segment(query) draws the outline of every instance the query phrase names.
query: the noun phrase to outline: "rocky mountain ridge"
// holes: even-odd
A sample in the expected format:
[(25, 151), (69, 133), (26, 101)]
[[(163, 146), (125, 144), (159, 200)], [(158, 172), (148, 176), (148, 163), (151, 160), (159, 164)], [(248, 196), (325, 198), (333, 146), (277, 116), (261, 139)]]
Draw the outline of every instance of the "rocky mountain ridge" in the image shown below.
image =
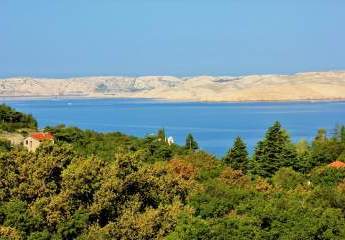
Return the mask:
[(61, 79), (20, 77), (8, 78), (0, 79), (0, 97), (29, 98), (43, 97), (47, 98), (54, 97), (103, 98), (107, 97), (118, 98), (122, 97), (127, 98), (155, 98), (173, 100), (204, 101), (274, 101), (297, 100), (322, 100), (345, 99), (345, 71), (339, 71), (335, 72), (318, 72), (300, 73), (289, 75), (253, 75), (236, 77), (226, 76), (208, 76), (186, 77), (160, 76), (126, 77), (109, 76), (99, 77), (82, 77)]

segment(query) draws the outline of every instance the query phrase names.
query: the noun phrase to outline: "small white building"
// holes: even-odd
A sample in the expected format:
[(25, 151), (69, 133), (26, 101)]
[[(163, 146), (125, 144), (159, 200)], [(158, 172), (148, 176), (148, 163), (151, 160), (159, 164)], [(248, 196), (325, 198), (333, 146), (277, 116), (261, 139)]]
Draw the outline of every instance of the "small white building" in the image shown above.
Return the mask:
[(174, 144), (174, 138), (171, 136), (169, 136), (167, 140), (168, 145), (170, 146), (170, 145)]
[(23, 144), (29, 151), (33, 152), (40, 146), (43, 141), (50, 141), (54, 142), (54, 138), (52, 134), (50, 133), (41, 133), (37, 132), (39, 133), (34, 133), (32, 134), (28, 137), (24, 139)]

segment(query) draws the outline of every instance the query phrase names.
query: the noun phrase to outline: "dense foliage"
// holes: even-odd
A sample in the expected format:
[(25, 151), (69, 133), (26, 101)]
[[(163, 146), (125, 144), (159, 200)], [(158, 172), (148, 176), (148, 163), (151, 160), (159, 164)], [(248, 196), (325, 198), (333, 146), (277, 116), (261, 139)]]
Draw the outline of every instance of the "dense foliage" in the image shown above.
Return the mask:
[(160, 129), (157, 135), (149, 135), (144, 138), (139, 138), (128, 136), (118, 132), (105, 133), (101, 133), (89, 130), (84, 130), (74, 127), (67, 127), (64, 125), (59, 125), (55, 127), (46, 127), (45, 131), (50, 132), (54, 135), (55, 141), (59, 143), (67, 143), (73, 146), (74, 150), (80, 155), (85, 156), (96, 156), (103, 160), (112, 161), (118, 152), (140, 152), (141, 160), (144, 162), (152, 162), (167, 160), (171, 159), (174, 154), (182, 154), (187, 152), (186, 149), (175, 144), (169, 146), (166, 140), (164, 130)]
[(345, 141), (344, 128), (340, 125), (330, 137), (324, 130), (319, 131), (313, 142), (301, 141), (296, 144), (292, 143), (286, 132), (277, 121), (268, 131), (258, 144), (252, 157), (248, 156), (245, 143), (241, 138), (237, 138), (226, 156), (222, 160), (196, 149), (195, 139), (187, 136), (186, 146), (170, 145), (165, 141), (165, 132), (161, 129), (158, 134), (140, 138), (130, 137), (120, 133), (102, 133), (65, 126), (47, 127), (55, 136), (55, 144), (47, 142), (41, 145), (36, 152), (29, 152), (20, 146), (11, 146), (5, 142), (1, 143), (0, 152), (0, 239), (38, 239), (42, 240), (55, 239), (171, 239), (284, 239), (288, 240), (301, 239), (345, 239), (345, 168), (330, 168), (327, 164), (343, 157), (345, 153)]
[(36, 128), (37, 126), (37, 122), (33, 117), (32, 115), (19, 112), (4, 104), (0, 104), (0, 130), (11, 131), (22, 128)]

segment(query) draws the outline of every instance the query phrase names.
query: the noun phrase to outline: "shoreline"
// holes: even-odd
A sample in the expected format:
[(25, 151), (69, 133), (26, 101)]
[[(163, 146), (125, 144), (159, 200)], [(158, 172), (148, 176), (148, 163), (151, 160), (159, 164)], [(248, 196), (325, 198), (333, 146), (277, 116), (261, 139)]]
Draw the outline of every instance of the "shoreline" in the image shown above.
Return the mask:
[(40, 101), (44, 100), (48, 101), (71, 100), (112, 100), (110, 99), (117, 100), (136, 100), (151, 101), (171, 103), (175, 102), (186, 103), (291, 103), (295, 102), (308, 103), (333, 102), (345, 102), (345, 98), (316, 99), (292, 99), (270, 100), (228, 100), (230, 101), (224, 100), (214, 100), (180, 99), (153, 98), (147, 97), (148, 98), (142, 97), (129, 97), (99, 96), (95, 97), (89, 96), (62, 96), (58, 97), (52, 96), (19, 96), (21, 97), (15, 96), (5, 96), (7, 97), (0, 96), (0, 102), (21, 101)]

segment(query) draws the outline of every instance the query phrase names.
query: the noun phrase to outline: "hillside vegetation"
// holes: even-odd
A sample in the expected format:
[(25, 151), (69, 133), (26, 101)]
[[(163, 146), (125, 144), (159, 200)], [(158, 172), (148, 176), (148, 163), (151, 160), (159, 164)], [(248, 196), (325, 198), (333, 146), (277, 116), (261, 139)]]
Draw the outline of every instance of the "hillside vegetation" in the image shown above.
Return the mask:
[(258, 144), (252, 157), (248, 155), (245, 142), (238, 136), (227, 155), (220, 159), (198, 149), (197, 141), (191, 134), (187, 136), (185, 146), (165, 143), (165, 133), (163, 128), (155, 135), (139, 138), (129, 136), (119, 133), (100, 133), (61, 125), (45, 129), (55, 134), (55, 144), (47, 142), (41, 145), (36, 152), (29, 152), (20, 146), (0, 148), (0, 239), (77, 239), (81, 240), (100, 239), (146, 240), (153, 239), (206, 239), (280, 239), (289, 240), (312, 239), (318, 240), (345, 239), (345, 168), (332, 168), (327, 165), (336, 160), (345, 161), (345, 126), (337, 126), (333, 134), (329, 135), (321, 128), (311, 143), (304, 141), (292, 143), (286, 130), (277, 121), (267, 131), (262, 140)]
[(17, 129), (25, 128), (29, 128), (33, 129), (37, 128), (37, 122), (33, 117), (32, 115), (19, 112), (8, 106), (4, 104), (0, 104), (0, 130), (3, 130), (12, 132)]

